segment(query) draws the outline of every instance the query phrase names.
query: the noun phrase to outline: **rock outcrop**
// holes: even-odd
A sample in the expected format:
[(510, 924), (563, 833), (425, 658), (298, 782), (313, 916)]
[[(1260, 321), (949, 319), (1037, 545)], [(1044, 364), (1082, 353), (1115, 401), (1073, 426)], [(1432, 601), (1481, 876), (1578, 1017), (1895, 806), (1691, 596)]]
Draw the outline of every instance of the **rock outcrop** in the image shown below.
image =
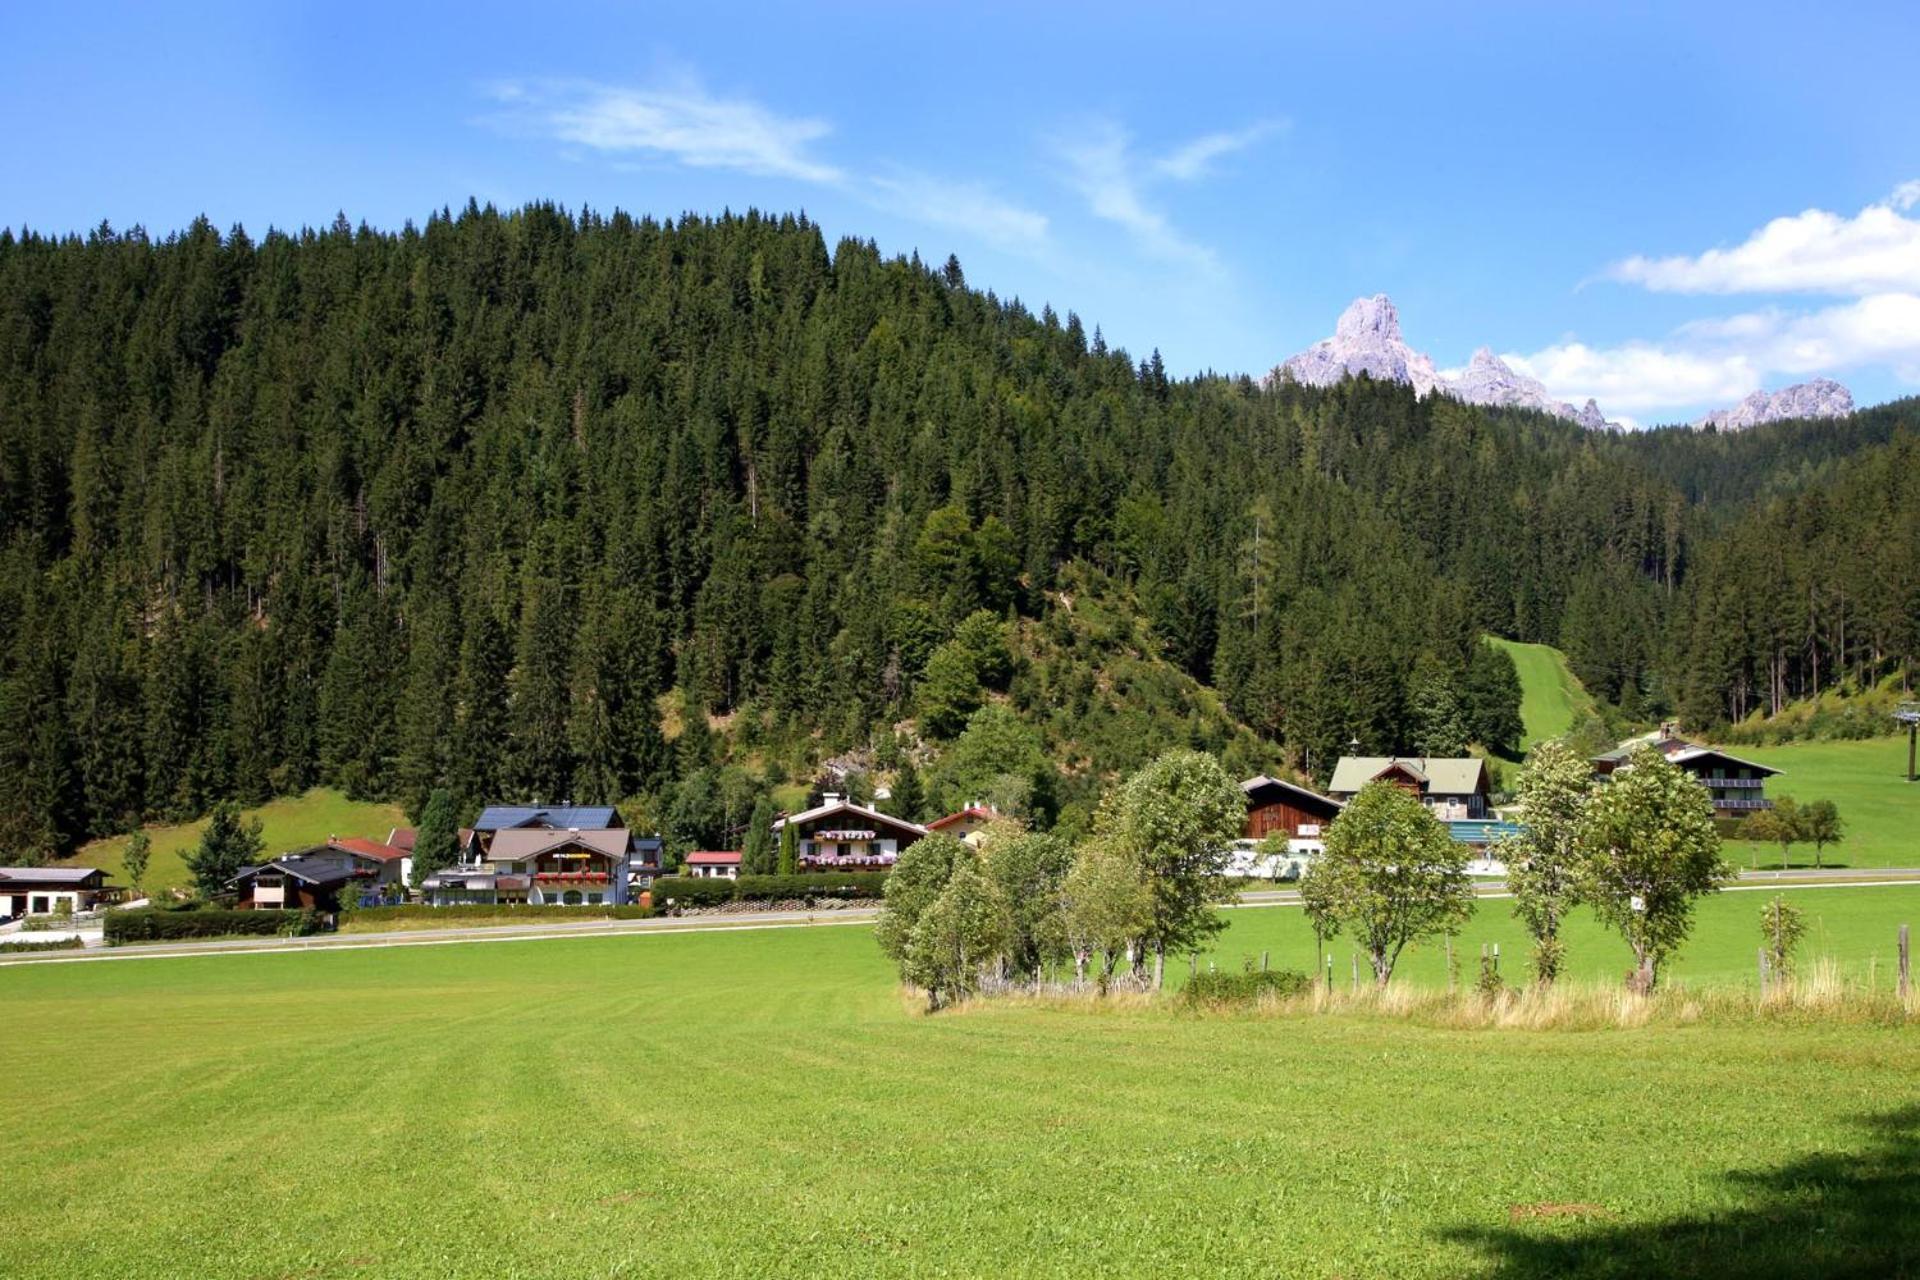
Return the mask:
[(1851, 413), (1855, 407), (1852, 394), (1844, 385), (1828, 379), (1815, 379), (1771, 392), (1755, 391), (1731, 408), (1714, 411), (1697, 420), (1694, 425), (1701, 428), (1712, 427), (1718, 430), (1738, 430), (1764, 423), (1790, 419), (1810, 419), (1840, 417)]
[(1409, 383), (1420, 397), (1439, 391), (1468, 403), (1485, 406), (1525, 408), (1556, 415), (1592, 429), (1618, 429), (1618, 424), (1608, 422), (1592, 399), (1581, 409), (1553, 397), (1539, 380), (1515, 370), (1485, 346), (1475, 352), (1467, 367), (1452, 379), (1439, 374), (1429, 356), (1412, 348), (1403, 340), (1397, 309), (1385, 294), (1356, 300), (1341, 314), (1334, 335), (1291, 357), (1274, 371), (1274, 376), (1289, 376), (1306, 385), (1326, 386), (1362, 371), (1376, 378)]

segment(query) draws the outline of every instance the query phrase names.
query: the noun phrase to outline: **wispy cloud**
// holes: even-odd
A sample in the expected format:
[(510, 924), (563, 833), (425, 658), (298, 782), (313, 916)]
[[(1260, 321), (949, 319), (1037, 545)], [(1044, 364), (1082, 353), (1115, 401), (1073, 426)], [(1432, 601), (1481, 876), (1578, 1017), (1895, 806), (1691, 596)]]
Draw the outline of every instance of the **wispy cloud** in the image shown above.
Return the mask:
[(1920, 219), (1904, 216), (1920, 202), (1920, 179), (1903, 183), (1885, 201), (1870, 205), (1851, 218), (1816, 208), (1772, 220), (1735, 247), (1710, 249), (1700, 254), (1663, 257), (1633, 256), (1610, 266), (1608, 277), (1662, 292), (1719, 294), (1804, 292), (1861, 295), (1890, 290), (1920, 289)]
[(1155, 172), (1177, 181), (1192, 182), (1210, 173), (1214, 161), (1224, 156), (1250, 147), (1285, 128), (1287, 122), (1270, 119), (1238, 131), (1209, 133), (1184, 144), (1154, 163)]
[(837, 167), (813, 155), (813, 146), (832, 131), (828, 122), (811, 117), (782, 114), (748, 98), (716, 96), (691, 75), (683, 73), (652, 87), (620, 87), (580, 81), (526, 81), (497, 84), (492, 91), (503, 125), (607, 154), (651, 154), (697, 168), (731, 169), (760, 176), (781, 177), (812, 183), (837, 183), (845, 177)]
[(1029, 252), (1043, 248), (1048, 238), (1049, 219), (1043, 214), (1005, 199), (981, 182), (957, 181), (917, 172), (910, 172), (876, 177), (866, 180), (874, 204), (923, 223), (970, 232), (1000, 247)]
[(1208, 273), (1219, 271), (1217, 255), (1176, 228), (1167, 214), (1153, 204), (1146, 195), (1152, 186), (1163, 181), (1192, 182), (1206, 175), (1217, 158), (1249, 146), (1281, 127), (1277, 122), (1264, 123), (1239, 132), (1206, 134), (1157, 157), (1138, 153), (1128, 132), (1110, 120), (1096, 120), (1057, 142), (1056, 149), (1067, 166), (1070, 184), (1082, 195), (1094, 216), (1122, 227), (1147, 254), (1163, 260), (1185, 264)]

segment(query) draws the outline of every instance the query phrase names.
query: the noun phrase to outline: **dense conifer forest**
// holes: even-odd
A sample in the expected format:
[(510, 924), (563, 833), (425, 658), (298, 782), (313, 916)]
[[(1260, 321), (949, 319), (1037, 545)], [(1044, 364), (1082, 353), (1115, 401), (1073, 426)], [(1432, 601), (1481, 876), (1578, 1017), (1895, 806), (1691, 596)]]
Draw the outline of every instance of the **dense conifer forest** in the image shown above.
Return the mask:
[(1909, 400), (1836, 423), (1781, 424), (1726, 437), (1681, 430), (1599, 437), (1542, 415), (1495, 413), (1362, 378), (1325, 390), (1213, 375), (1179, 380), (1064, 317), (969, 287), (957, 260), (937, 267), (824, 236), (804, 218), (749, 215), (664, 222), (533, 206), (511, 215), (472, 206), (390, 234), (349, 224), (257, 239), (202, 222), (165, 240), (103, 228), (81, 239), (0, 231), (0, 847), (7, 861), (61, 856), (90, 835), (325, 783), (418, 807), (440, 785), (462, 799), (639, 797), (685, 822), (688, 838), (724, 839), (746, 814), (711, 798), (722, 764), (766, 782), (809, 779), (820, 760), (854, 749), (950, 777), (989, 743), (1045, 772), (1043, 816), (1170, 744), (1205, 746), (1241, 767), (1325, 769), (1350, 739), (1376, 752), (1506, 747), (1517, 731), (1514, 671), (1483, 633), (1562, 644), (1581, 678), (1626, 720), (1675, 712), (1704, 727), (1837, 684), (1906, 675), (1920, 648), (1920, 405)]

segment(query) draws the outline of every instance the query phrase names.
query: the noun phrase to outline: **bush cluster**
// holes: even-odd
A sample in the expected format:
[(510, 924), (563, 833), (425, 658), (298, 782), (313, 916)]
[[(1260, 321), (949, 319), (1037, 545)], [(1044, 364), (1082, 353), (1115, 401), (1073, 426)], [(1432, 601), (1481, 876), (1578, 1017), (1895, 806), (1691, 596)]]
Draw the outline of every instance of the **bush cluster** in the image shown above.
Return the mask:
[(1225, 1005), (1253, 1003), (1264, 998), (1279, 999), (1302, 994), (1310, 988), (1310, 980), (1304, 972), (1290, 969), (1248, 970), (1242, 972), (1212, 971), (1196, 973), (1182, 990), (1182, 999), (1191, 1004)]
[(883, 896), (887, 872), (847, 872), (782, 875), (743, 876), (736, 880), (692, 877), (665, 877), (655, 881), (651, 889), (654, 906), (663, 907), (670, 901), (679, 909), (721, 906), (729, 902), (769, 902), (798, 899), (851, 901), (878, 900)]
[(148, 908), (110, 911), (105, 917), (104, 935), (107, 946), (230, 936), (306, 936), (324, 931), (328, 923), (324, 914), (312, 911), (236, 910), (200, 906), (182, 909)]
[(11, 940), (0, 942), (0, 953), (10, 953), (81, 949), (84, 945), (83, 940), (77, 937), (55, 939)]
[(341, 914), (341, 923), (371, 924), (418, 919), (453, 922), (500, 919), (527, 920), (644, 919), (656, 914), (651, 908), (635, 904), (607, 904), (564, 906), (517, 904), (459, 904), (440, 906), (415, 903), (349, 909)]

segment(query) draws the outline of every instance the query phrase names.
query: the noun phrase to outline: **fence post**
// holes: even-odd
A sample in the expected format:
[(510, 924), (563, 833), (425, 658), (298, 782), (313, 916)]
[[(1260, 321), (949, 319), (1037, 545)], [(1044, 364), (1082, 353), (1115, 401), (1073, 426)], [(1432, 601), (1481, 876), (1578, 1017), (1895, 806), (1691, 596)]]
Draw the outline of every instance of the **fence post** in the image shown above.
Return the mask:
[(1901, 924), (1898, 936), (1898, 964), (1899, 968), (1898, 993), (1903, 1003), (1910, 995), (1910, 940), (1909, 925)]
[(1358, 976), (1357, 953), (1350, 953), (1351, 967), (1351, 988), (1353, 992), (1357, 994), (1358, 986)]
[(1190, 953), (1190, 978), (1197, 974), (1197, 953)]
[(1326, 988), (1330, 994), (1333, 988), (1334, 978), (1334, 960), (1329, 952), (1325, 957)]
[(1268, 971), (1269, 967), (1269, 952), (1266, 950), (1262, 950), (1260, 967), (1262, 972)]
[(1763, 946), (1757, 949), (1759, 983), (1761, 995), (1764, 1000), (1768, 990), (1768, 964), (1766, 948)]

